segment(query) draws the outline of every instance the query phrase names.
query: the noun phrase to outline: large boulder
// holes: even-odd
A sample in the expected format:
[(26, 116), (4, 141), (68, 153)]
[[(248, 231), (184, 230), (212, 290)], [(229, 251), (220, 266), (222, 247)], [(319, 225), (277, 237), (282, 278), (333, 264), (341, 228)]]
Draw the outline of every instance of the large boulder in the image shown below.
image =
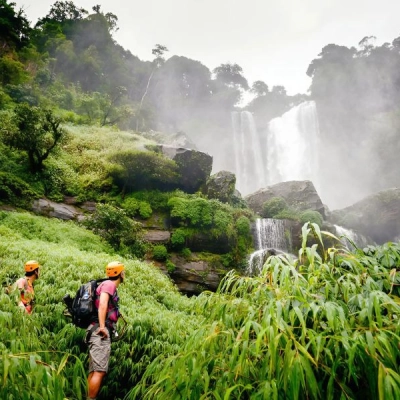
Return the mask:
[(231, 202), (235, 193), (236, 177), (234, 173), (227, 171), (221, 171), (209, 177), (206, 184), (204, 189), (204, 193), (211, 199), (216, 199), (222, 202), (229, 203)]
[(208, 154), (195, 150), (179, 147), (180, 148), (167, 145), (158, 145), (159, 148), (165, 156), (175, 161), (178, 166), (178, 171), (181, 175), (180, 188), (184, 191), (190, 193), (194, 193), (200, 189), (206, 182), (210, 175), (212, 168), (213, 158)]
[(65, 220), (78, 220), (83, 217), (83, 213), (72, 205), (68, 204), (58, 203), (45, 199), (39, 199), (33, 201), (32, 206), (32, 211), (37, 214), (55, 218)]
[(367, 237), (371, 238), (378, 244), (382, 244), (389, 241), (396, 241), (400, 240), (400, 188), (392, 188), (371, 195), (360, 201), (350, 206), (340, 210), (333, 211), (329, 217), (330, 222), (358, 232)]
[(310, 210), (317, 211), (325, 218), (325, 208), (312, 182), (307, 180), (305, 181), (293, 181), (283, 182), (261, 189), (256, 192), (245, 197), (245, 200), (250, 208), (256, 213), (260, 215), (262, 214), (263, 204), (274, 197), (280, 197), (284, 198), (289, 206), (295, 210), (300, 211)]

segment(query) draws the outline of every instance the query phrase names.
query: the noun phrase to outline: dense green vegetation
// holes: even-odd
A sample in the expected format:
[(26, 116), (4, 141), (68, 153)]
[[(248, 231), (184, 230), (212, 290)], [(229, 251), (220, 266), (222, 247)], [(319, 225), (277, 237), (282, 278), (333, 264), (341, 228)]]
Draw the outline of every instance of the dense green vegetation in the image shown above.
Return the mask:
[[(383, 187), (399, 184), (397, 166), (399, 117), (399, 39), (376, 48), (369, 37), (360, 42), (360, 50), (328, 44), (310, 65), (308, 73), (312, 78), (311, 95), (288, 96), (283, 86), (270, 87), (260, 80), (249, 85), (239, 64), (222, 64), (211, 71), (198, 61), (176, 56), (164, 59), (168, 49), (158, 43), (153, 49), (154, 61), (145, 63), (116, 43), (112, 36), (119, 18), (95, 5), (90, 13), (69, 1), (57, 1), (35, 27), (29, 24), (23, 11), (7, 0), (0, 0), (0, 206), (13, 207), (13, 211), (0, 211), (0, 338), (0, 398), (21, 399), (85, 399), (87, 353), (82, 341), (83, 331), (73, 327), (63, 315), (62, 296), (75, 293), (80, 284), (94, 277), (103, 277), (105, 264), (117, 258), (127, 266), (127, 280), (120, 288), (121, 305), (128, 327), (123, 340), (113, 344), (111, 368), (101, 392), (100, 399), (332, 399), (400, 399), (400, 376), (399, 287), (400, 245), (393, 243), (348, 252), (336, 238), (326, 234), (338, 247), (324, 248), (321, 215), (314, 211), (295, 212), (279, 197), (264, 204), (263, 216), (290, 219), (303, 223), (303, 241), (297, 259), (275, 256), (268, 258), (260, 277), (243, 277), (240, 273), (252, 248), (250, 225), (254, 215), (243, 205), (206, 198), (200, 191), (185, 193), (180, 182), (183, 173), (175, 162), (163, 156), (144, 132), (155, 129), (167, 132), (185, 130), (201, 143), (208, 131), (222, 140), (230, 126), (230, 114), (246, 90), (256, 95), (248, 106), (261, 126), (308, 97), (317, 101), (323, 135), (331, 142), (340, 142), (354, 172), (359, 161), (349, 150), (361, 143), (371, 150), (370, 166), (376, 169)], [(147, 256), (164, 263), (169, 273), (176, 269), (169, 256), (175, 251), (187, 260), (192, 257), (192, 247), (199, 236), (225, 245), (215, 254), (197, 254), (230, 271), (216, 293), (204, 292), (196, 298), (182, 296), (168, 278), (152, 265), (138, 260)], [(44, 197), (58, 202), (72, 196), (79, 206), (88, 200), (96, 204), (96, 211), (87, 215), (82, 225), (30, 215), (32, 200)], [(26, 259), (37, 259), (43, 266), (36, 287), (36, 308), (32, 316), (25, 316), (16, 305), (14, 294), (5, 291), (21, 275)], [(144, 227), (165, 225), (172, 233), (169, 243), (152, 246), (143, 239)], [(331, 157), (325, 157), (326, 179), (337, 171)], [(375, 178), (373, 173), (361, 185)]]
[[(0, 279), (6, 287), (22, 274), (24, 260), (28, 258), (38, 258), (42, 265), (40, 278), (36, 285), (37, 303), (32, 316), (24, 315), (16, 305), (13, 296), (5, 293), (4, 288), (0, 294), (1, 375), (0, 398), (85, 399), (86, 393), (87, 352), (82, 342), (83, 330), (73, 327), (63, 315), (62, 297), (67, 293), (73, 294), (80, 284), (93, 277), (103, 277), (106, 263), (115, 258), (123, 260), (127, 268), (127, 279), (120, 288), (121, 310), (128, 324), (127, 332), (122, 341), (114, 343), (110, 371), (100, 395), (100, 399), (194, 399), (327, 398), (331, 399), (396, 398), (400, 396), (399, 346), (400, 338), (398, 318), (400, 314), (399, 283), (400, 245), (391, 243), (350, 253), (339, 248), (324, 249), (318, 225), (304, 225), (303, 230), (303, 244), (298, 261), (279, 256), (270, 257), (259, 277), (241, 277), (232, 271), (225, 279), (217, 293), (204, 292), (198, 297), (188, 298), (179, 294), (167, 277), (151, 265), (121, 257), (98, 237), (72, 223), (53, 220), (24, 213), (0, 212)], [(307, 248), (307, 237), (313, 232), (319, 244)], [(163, 255), (163, 249), (157, 248), (158, 254)]]

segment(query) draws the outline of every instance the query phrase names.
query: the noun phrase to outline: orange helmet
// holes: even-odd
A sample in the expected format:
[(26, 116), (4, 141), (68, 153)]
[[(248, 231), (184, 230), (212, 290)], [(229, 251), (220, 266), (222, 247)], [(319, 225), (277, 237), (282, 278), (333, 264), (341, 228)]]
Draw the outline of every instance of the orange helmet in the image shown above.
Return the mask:
[(112, 261), (114, 262), (110, 262), (106, 267), (106, 275), (109, 277), (113, 277), (117, 276), (125, 269), (124, 264), (118, 261)]
[(30, 260), (26, 262), (24, 267), (26, 272), (30, 272), (34, 271), (34, 270), (39, 268), (40, 266), (38, 262), (34, 260)]

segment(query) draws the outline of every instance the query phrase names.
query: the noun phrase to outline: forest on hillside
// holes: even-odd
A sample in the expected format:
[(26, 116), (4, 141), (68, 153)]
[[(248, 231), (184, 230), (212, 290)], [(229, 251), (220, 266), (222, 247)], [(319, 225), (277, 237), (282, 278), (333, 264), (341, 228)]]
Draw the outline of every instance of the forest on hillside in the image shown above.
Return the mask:
[[(197, 192), (184, 192), (178, 163), (161, 155), (151, 136), (185, 131), (200, 150), (208, 143), (218, 143), (228, 135), (232, 110), (252, 112), (259, 129), (306, 99), (317, 103), (322, 134), (329, 145), (323, 153), (325, 180), (352, 173), (361, 186), (376, 180), (374, 188), (399, 186), (398, 164), (400, 121), (400, 38), (376, 47), (371, 36), (363, 39), (355, 49), (328, 43), (310, 64), (307, 73), (313, 78), (309, 93), (288, 96), (283, 85), (270, 88), (265, 81), (248, 82), (240, 65), (223, 63), (211, 71), (199, 61), (171, 55), (161, 42), (153, 46), (154, 61), (144, 62), (114, 41), (113, 34), (118, 27), (118, 16), (98, 6), (86, 11), (71, 1), (56, 1), (33, 27), (24, 13), (8, 0), (0, 0), (0, 283), (0, 398), (58, 400), (87, 398), (87, 350), (83, 342), (84, 331), (73, 326), (64, 314), (63, 296), (75, 293), (81, 283), (103, 276), (106, 263), (117, 258), (126, 265), (127, 279), (119, 289), (121, 311), (127, 324), (118, 326), (122, 339), (112, 344), (110, 369), (98, 398), (103, 400), (296, 399), (400, 399), (400, 244), (392, 242), (350, 250), (330, 232), (321, 230), (322, 216), (316, 211), (299, 213), (277, 198), (263, 204), (263, 217), (294, 219), (300, 226), (298, 255), (268, 255), (259, 276), (244, 276), (243, 270), (253, 246), (251, 224), (256, 217), (230, 183), (225, 201)], [(171, 253), (185, 261), (203, 261), (225, 275), (215, 293), (204, 289), (198, 296), (183, 296), (170, 279), (175, 268)], [(26, 259), (38, 259), (42, 266), (35, 290), (35, 307), (32, 315), (22, 314), (10, 287), (20, 275)], [(89, 203), (93, 209), (80, 221), (65, 221), (31, 214), (32, 200), (45, 198), (57, 202), (74, 199), (77, 204)], [(168, 244), (152, 244), (143, 239), (144, 227), (161, 227), (166, 221), (171, 234)], [(226, 247), (217, 254), (192, 252), (188, 244), (196, 235)], [(240, 100), (246, 91), (254, 94), (253, 100), (241, 109)], [(358, 156), (368, 154), (368, 169)], [(142, 262), (149, 254), (155, 262)], [(164, 264), (165, 274), (157, 267)]]
[[(231, 113), (234, 109), (251, 111), (260, 130), (264, 129), (272, 118), (278, 117), (302, 101), (311, 100), (316, 101), (320, 129), (324, 144), (321, 169), (324, 179), (335, 184), (343, 180), (342, 168), (350, 182), (343, 190), (353, 189), (365, 194), (400, 185), (397, 156), (399, 152), (400, 112), (399, 104), (400, 68), (400, 37), (376, 47), (374, 36), (365, 36), (354, 48), (328, 43), (310, 64), (306, 73), (313, 79), (308, 93), (288, 96), (283, 86), (270, 87), (265, 81), (248, 82), (241, 67), (234, 63), (222, 63), (211, 71), (199, 61), (182, 56), (170, 55), (168, 48), (161, 43), (153, 45), (153, 61), (143, 61), (115, 41), (112, 36), (118, 27), (118, 16), (95, 5), (88, 11), (71, 1), (55, 1), (48, 13), (31, 26), (24, 12), (8, 0), (0, 0), (0, 107), (2, 120), (14, 110), (15, 106), (22, 103), (52, 110), (66, 123), (89, 125), (111, 126), (140, 132), (159, 131), (166, 133), (185, 132), (199, 150), (213, 153), (215, 139), (225, 143), (231, 140)], [(247, 105), (238, 107), (245, 93), (251, 93), (252, 99)]]

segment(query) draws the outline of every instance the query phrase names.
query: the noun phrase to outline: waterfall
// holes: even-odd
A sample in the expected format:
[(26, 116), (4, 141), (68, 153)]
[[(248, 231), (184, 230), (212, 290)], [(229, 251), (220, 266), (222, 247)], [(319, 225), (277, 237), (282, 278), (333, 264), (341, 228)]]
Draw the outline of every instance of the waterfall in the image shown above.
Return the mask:
[(266, 186), (266, 164), (263, 159), (262, 148), (260, 142), (260, 137), (256, 128), (253, 116), (250, 112), (246, 111), (231, 113), (232, 119), (233, 141), (235, 165), (236, 187), (242, 195), (246, 195)]
[(347, 229), (338, 225), (334, 225), (334, 226), (336, 230), (336, 235), (340, 238), (341, 242), (347, 249), (351, 251), (355, 249), (354, 248), (352, 244), (346, 239), (346, 237), (353, 241), (357, 247), (363, 247), (368, 245), (368, 240), (363, 236), (349, 229)]
[(263, 219), (260, 218), (256, 220), (254, 236), (256, 251), (251, 254), (249, 258), (247, 271), (245, 272), (249, 275), (254, 275), (261, 272), (264, 262), (266, 254), (272, 249), (279, 252), (284, 252), (288, 251), (287, 241), (285, 235), (285, 221), (283, 220), (267, 218)]
[(287, 251), (287, 246), (285, 236), (285, 224), (284, 220), (268, 218), (260, 218), (256, 220), (256, 249), (259, 250), (271, 248), (278, 250)]
[(319, 128), (315, 102), (310, 101), (304, 102), (290, 110), (278, 118), (272, 119), (269, 123), (267, 137), (267, 153), (268, 185), (291, 180), (311, 180), (318, 191), (319, 181), (319, 154), (321, 150), (319, 143)]

